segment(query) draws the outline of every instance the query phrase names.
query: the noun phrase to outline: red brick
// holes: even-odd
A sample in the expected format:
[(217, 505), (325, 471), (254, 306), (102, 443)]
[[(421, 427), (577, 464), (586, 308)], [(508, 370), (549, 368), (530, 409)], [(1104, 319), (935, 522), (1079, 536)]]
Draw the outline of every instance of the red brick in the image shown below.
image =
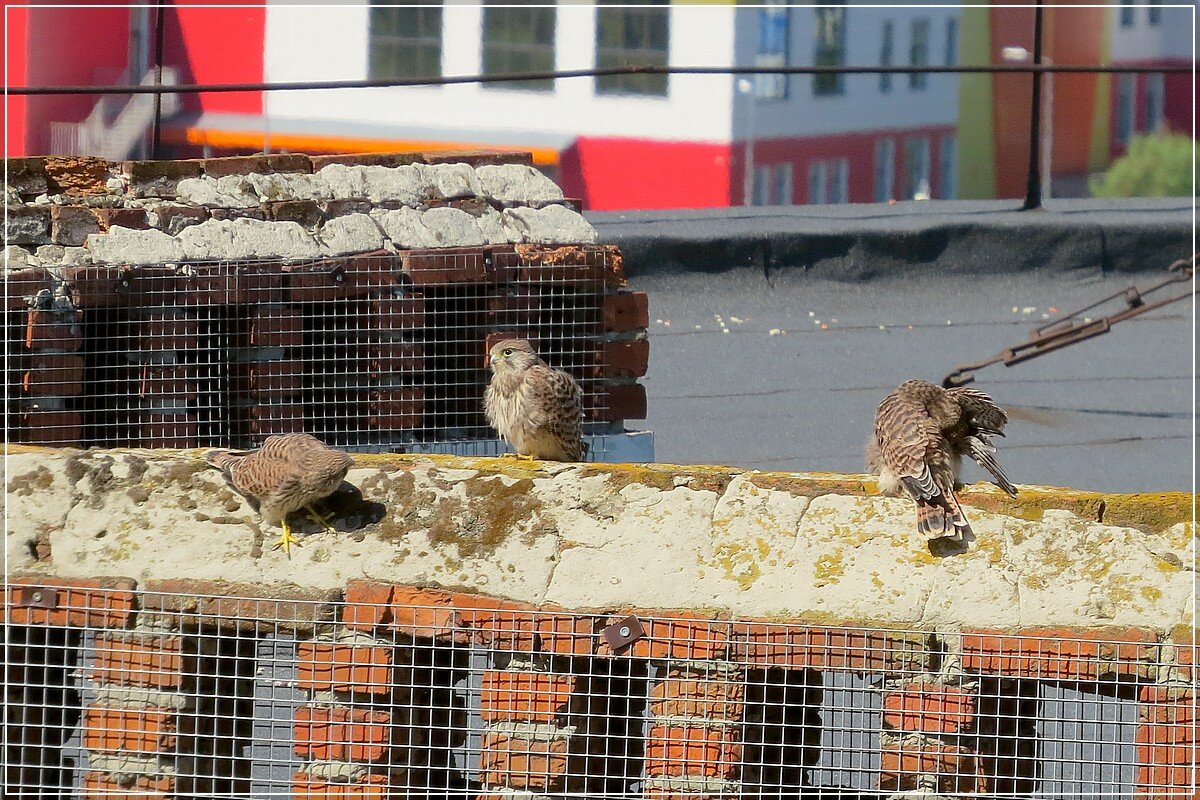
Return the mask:
[(587, 415), (591, 420), (616, 421), (635, 419), (645, 419), (647, 415), (647, 399), (645, 386), (639, 384), (604, 386), (598, 400), (593, 401), (594, 407), (588, 411)]
[(192, 266), (193, 274), (179, 278), (181, 291), (188, 304), (199, 306), (277, 304), (283, 301), (283, 265), (266, 263), (236, 264), (205, 264)]
[(488, 733), (483, 737), (479, 768), (482, 774), (482, 783), (487, 786), (537, 792), (561, 788), (567, 768), (568, 741), (566, 737), (538, 741), (515, 738), (495, 733)]
[(174, 797), (175, 779), (168, 777), (135, 776), (131, 783), (120, 783), (107, 772), (93, 771), (85, 773), (82, 790), (82, 797), (86, 800), (170, 800)]
[(372, 428), (380, 430), (408, 430), (422, 427), (424, 407), (424, 390), (420, 387), (397, 387), (374, 390), (368, 393), (368, 425)]
[(239, 387), (242, 391), (257, 395), (266, 394), (293, 395), (303, 391), (304, 363), (296, 358), (291, 360), (251, 362), (243, 365), (239, 382)]
[(93, 211), (101, 229), (105, 231), (114, 226), (118, 226), (129, 229), (142, 230), (150, 228), (146, 208), (99, 208)]
[(297, 800), (385, 800), (394, 796), (389, 787), (389, 782), (386, 776), (382, 775), (369, 774), (357, 781), (349, 783), (332, 783), (310, 777), (305, 773), (299, 772), (294, 775), (291, 796)]
[(161, 267), (150, 267), (100, 266), (63, 267), (61, 271), (64, 281), (71, 286), (73, 304), (78, 308), (86, 308), (123, 305), (136, 306), (169, 306), (174, 304), (175, 293), (179, 285), (177, 276), (173, 270)]
[[(12, 625), (46, 624), (58, 626), (124, 627), (130, 622), (134, 611), (134, 591), (136, 582), (128, 578), (66, 579), (36, 576), (10, 576), (7, 597), (8, 620)], [(56, 608), (52, 610), (33, 606), (22, 608), (17, 606), (21, 596), (22, 584), (51, 590), (56, 592)]]
[(535, 326), (540, 322), (541, 308), (541, 298), (535, 294), (523, 293), (518, 288), (517, 293), (499, 295), (488, 298), (488, 323), (492, 326), (517, 326), (528, 327)]
[(648, 308), (648, 300), (645, 292), (617, 292), (619, 293), (605, 295), (603, 299), (603, 313), (604, 329), (609, 332), (625, 332), (648, 328), (649, 323)]
[(130, 351), (151, 352), (178, 351), (196, 351), (199, 347), (199, 322), (196, 310), (170, 308), (154, 309), (138, 309), (131, 315), (125, 328), (123, 341), (118, 341), (118, 346), (125, 345)]
[(539, 614), (534, 617), (539, 649), (544, 652), (566, 655), (593, 655), (600, 640), (597, 632), (605, 620), (600, 617), (566, 614)]
[(884, 723), (897, 730), (945, 734), (956, 733), (972, 724), (975, 714), (975, 696), (957, 687), (932, 684), (915, 684), (884, 694)]
[(369, 377), (378, 378), (383, 375), (392, 375), (400, 373), (413, 373), (422, 372), (425, 368), (424, 345), (418, 342), (411, 342), (397, 339), (395, 340), (374, 342), (367, 347), (369, 362)]
[(378, 626), (386, 624), (391, 621), (391, 604), (393, 596), (393, 585), (364, 580), (352, 580), (347, 584), (342, 613), (342, 626), (359, 630), (371, 631)]
[(99, 233), (101, 228), (96, 215), (93, 210), (85, 206), (53, 205), (50, 208), (51, 231), (50, 238), (56, 244), (67, 246), (81, 246), (85, 244), (89, 234)]
[(217, 157), (204, 159), (201, 163), (204, 174), (216, 178), (232, 175), (248, 175), (252, 173), (264, 174), (277, 173), (307, 173), (312, 171), (312, 163), (306, 154), (260, 154), (245, 156)]
[(125, 639), (102, 635), (96, 637), (94, 663), (89, 675), (94, 682), (149, 687), (159, 689), (178, 688), (182, 681), (183, 661), (181, 651), (181, 640), (177, 637)]
[(424, 162), (429, 164), (448, 163), (465, 163), (474, 166), (512, 164), (520, 164), (533, 166), (532, 153), (523, 151), (452, 150), (444, 151), (428, 151), (422, 154)]
[(20, 412), (20, 424), (15, 432), (17, 440), (22, 443), (60, 446), (77, 445), (84, 440), (83, 416), (79, 412), (42, 409), (27, 409)]
[(202, 223), (210, 217), (207, 209), (202, 206), (190, 206), (165, 204), (156, 205), (153, 210), (157, 217), (157, 228), (174, 234), (191, 225)]
[(26, 320), (25, 349), (36, 350), (47, 349), (75, 352), (82, 347), (82, 329), (77, 314), (73, 312), (59, 312), (35, 309), (29, 309)]
[(258, 305), (251, 310), (248, 322), (247, 345), (253, 347), (275, 348), (286, 347), (297, 347), (303, 344), (304, 317), (300, 309), (292, 306), (268, 306)]
[(749, 667), (779, 667), (791, 669), (868, 671), (917, 668), (925, 660), (923, 634), (914, 634), (908, 637), (855, 628), (812, 627), (769, 623), (737, 623), (733, 629), (737, 644), (734, 650), (735, 659)]
[(261, 403), (237, 409), (237, 417), (244, 422), (251, 436), (257, 438), (275, 434), (304, 432), (304, 406), (298, 402), (280, 402), (275, 403)]
[(138, 396), (147, 399), (183, 398), (196, 398), (198, 391), (198, 374), (196, 364), (146, 364), (139, 369), (139, 387)]
[(329, 707), (304, 706), (296, 710), (294, 732), (295, 752), (299, 755), (321, 760), (364, 762), (380, 761), (387, 754), (391, 733), (390, 728), (391, 716), (387, 712), (339, 706)]
[(425, 299), (420, 296), (406, 296), (404, 297), (370, 297), (367, 302), (368, 313), (366, 317), (367, 328), (374, 331), (411, 331), (425, 327)]
[(986, 630), (963, 633), (963, 669), (1008, 676), (1035, 677), (1071, 680), (1094, 680), (1103, 675), (1114, 673), (1137, 673), (1144, 670), (1148, 662), (1154, 661), (1157, 637), (1152, 631), (1135, 628), (1090, 630), (1082, 631), (1071, 628), (1037, 628), (1011, 632)]
[(481, 714), (484, 722), (511, 721), (534, 722), (551, 722), (566, 713), (571, 694), (575, 687), (575, 677), (539, 672), (490, 670), (483, 674), (481, 694)]
[[(730, 643), (730, 623), (684, 612), (672, 612), (671, 618), (659, 618), (642, 621), (645, 636), (622, 649), (616, 655), (658, 659), (703, 660), (724, 658), (728, 652)], [(607, 643), (602, 639), (597, 651), (602, 654), (613, 654)], [(610, 617), (607, 623), (612, 624), (624, 619), (625, 614)]]
[(83, 378), (85, 362), (83, 356), (65, 354), (37, 352), (29, 356), (30, 370), (23, 375), (22, 386), (23, 390), (28, 396), (47, 397), (79, 396), (83, 394)]
[[(198, 417), (193, 413), (183, 413), (175, 414), (140, 411), (134, 417), (136, 434), (136, 438), (147, 446), (180, 449), (198, 447), (199, 427)], [(181, 402), (189, 398), (180, 398)]]
[(320, 642), (302, 642), (297, 649), (298, 670), (297, 675), (297, 685), (301, 688), (313, 691), (352, 691), (373, 694), (382, 694), (390, 691), (391, 653), (386, 647), (357, 647), (343, 644)]
[(401, 253), (401, 269), (415, 287), (449, 284), (472, 283), (492, 284), (509, 282), (516, 276), (516, 266), (499, 257), (497, 249), (483, 247), (459, 247), (455, 248), (413, 249)]
[(646, 738), (645, 761), (645, 773), (649, 777), (699, 776), (717, 778), (732, 778), (737, 774), (742, 753), (737, 726), (718, 727), (700, 726), (693, 727), (656, 725), (651, 728)]
[(43, 163), (51, 195), (61, 193), (70, 195), (103, 194), (107, 192), (106, 182), (110, 176), (110, 165), (105, 159), (88, 156), (50, 156), (44, 158)]
[(1196, 789), (1198, 775), (1196, 766), (1143, 765), (1138, 767), (1136, 796), (1161, 800), (1168, 798), (1200, 798), (1200, 790)]
[(35, 297), (40, 291), (51, 288), (49, 273), (43, 267), (16, 269), (6, 274), (5, 279), (7, 283), (6, 308), (10, 310), (26, 308), (28, 304), (26, 298)]
[(615, 288), (624, 287), (623, 258), (618, 248), (610, 245), (575, 245), (553, 246), (526, 244), (518, 244), (513, 247), (517, 256), (521, 278), (526, 280), (601, 286)]
[[(1198, 740), (1196, 727), (1194, 723), (1194, 710), (1188, 705), (1185, 710), (1181, 709), (1175, 709), (1178, 722), (1169, 723), (1139, 724), (1134, 741), (1140, 744), (1155, 745), (1195, 745)], [(1195, 757), (1194, 748), (1188, 747), (1192, 754), (1189, 758)], [(1177, 761), (1166, 762), (1157, 761), (1153, 763), (1184, 763)]]
[(602, 367), (595, 370), (599, 377), (643, 377), (648, 371), (649, 345), (648, 338), (636, 340), (606, 341), (603, 344)]
[(318, 171), (324, 167), (333, 164), (337, 164), (349, 166), (377, 166), (394, 167), (423, 162), (422, 154), (414, 152), (401, 153), (389, 152), (376, 152), (374, 153), (355, 153), (313, 156), (309, 157), (314, 172)]
[(121, 163), (121, 171), (127, 178), (136, 195), (140, 196), (144, 193), (138, 191), (139, 185), (162, 181), (166, 184), (172, 186), (180, 180), (186, 178), (199, 177), (202, 173), (202, 162), (198, 160), (149, 160), (147, 161), (126, 161)]
[(363, 254), (327, 259), (283, 268), (287, 281), (289, 302), (326, 302), (339, 299), (361, 297), (374, 292), (393, 289), (397, 286), (396, 271), (398, 265), (396, 256), (388, 251), (382, 250)]
[(716, 720), (738, 721), (742, 717), (744, 694), (744, 687), (741, 674), (727, 675), (716, 673), (706, 676), (697, 676), (678, 670), (670, 670), (666, 677), (653, 685), (650, 694), (650, 712), (659, 717), (694, 717)]
[(910, 747), (883, 747), (879, 788), (886, 791), (907, 791), (917, 788), (922, 776), (936, 776), (936, 790), (940, 792), (987, 792), (988, 784), (980, 758), (976, 753), (966, 748), (952, 745), (929, 744)]
[(115, 708), (91, 706), (84, 711), (84, 747), (91, 752), (128, 752), (149, 754), (170, 752), (175, 747), (176, 721), (176, 711), (168, 708)]
[(262, 207), (267, 220), (272, 221), (294, 222), (308, 229), (312, 229), (318, 226), (324, 218), (324, 214), (317, 201), (309, 199), (296, 199), (265, 202)]

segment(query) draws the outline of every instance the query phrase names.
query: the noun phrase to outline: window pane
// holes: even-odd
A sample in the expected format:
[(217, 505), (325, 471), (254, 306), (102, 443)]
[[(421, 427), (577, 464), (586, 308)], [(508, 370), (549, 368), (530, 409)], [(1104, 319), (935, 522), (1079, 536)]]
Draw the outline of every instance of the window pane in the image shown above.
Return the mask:
[[(892, 20), (885, 20), (882, 24), (880, 53), (879, 62), (881, 66), (889, 66), (893, 65), (894, 45), (894, 26)], [(879, 75), (879, 87), (881, 94), (890, 92), (892, 84), (892, 74), (884, 73)]]
[[(930, 24), (930, 19), (917, 19), (912, 21), (911, 30), (910, 59), (910, 65), (915, 67), (928, 66), (928, 55)], [(909, 78), (909, 84), (911, 89), (925, 89), (928, 77), (926, 73), (910, 73)]]
[(876, 202), (885, 202), (894, 199), (895, 167), (895, 142), (891, 138), (877, 141), (875, 151), (875, 191), (874, 198)]
[(956, 171), (957, 167), (956, 152), (956, 136), (947, 136), (941, 140), (939, 155), (940, 159), (939, 170), (939, 196), (943, 199), (954, 199), (956, 195)]
[(1160, 73), (1146, 75), (1143, 130), (1150, 132), (1156, 132), (1161, 126), (1164, 114), (1164, 100), (1165, 76)]
[[(784, 0), (771, 0), (771, 4), (766, 7), (758, 9), (758, 44), (754, 64), (761, 67), (787, 66), (788, 62), (788, 43), (790, 36), (790, 10), (785, 6), (779, 4)], [(756, 97), (770, 99), (782, 99), (787, 97), (788, 76), (763, 74), (754, 76), (754, 88)]]
[[(495, 0), (489, 0), (483, 11), (483, 73), (490, 75), (521, 72), (552, 71), (555, 63), (554, 58), (556, 9), (551, 7), (544, 8), (524, 7), (498, 7)], [(544, 79), (490, 84), (484, 84), (490, 88), (504, 88), (548, 91), (553, 89), (553, 80)]]
[[(667, 0), (656, 0), (652, 4), (597, 8), (596, 66), (600, 69), (624, 66), (664, 66), (668, 65), (669, 11)], [(595, 77), (596, 93), (623, 93), (657, 95), (666, 95), (668, 90), (668, 75), (617, 75)]]
[(1161, 20), (1161, 0), (1147, 0), (1148, 6), (1147, 14), (1148, 24), (1152, 26), (1156, 26), (1160, 24)]
[[(814, 57), (814, 66), (844, 66), (845, 20), (845, 9), (841, 7), (814, 9), (816, 25), (816, 41)], [(844, 91), (843, 74), (819, 74), (813, 76), (813, 92), (817, 95), (840, 94)]]
[(1134, 10), (1132, 0), (1121, 0), (1120, 19), (1120, 25), (1123, 27), (1131, 27), (1134, 23)]
[(1129, 141), (1133, 127), (1136, 76), (1132, 74), (1120, 74), (1117, 78), (1117, 103), (1114, 136), (1116, 143), (1125, 145)]
[(826, 166), (825, 162), (817, 161), (811, 163), (809, 167), (808, 181), (809, 185), (808, 195), (810, 204), (824, 204), (826, 201)]
[(792, 196), (792, 167), (790, 163), (775, 165), (772, 186), (772, 205), (791, 205), (793, 201)]
[(378, 0), (374, 0), (370, 12), (370, 26), (368, 64), (371, 78), (397, 78), (436, 77), (441, 75), (442, 6), (440, 2), (426, 5), (402, 7), (385, 7), (377, 4)]
[(764, 206), (768, 204), (768, 199), (770, 195), (771, 171), (770, 167), (764, 166), (759, 166), (755, 168), (753, 180), (752, 191), (751, 204), (755, 206)]
[(905, 151), (905, 199), (911, 199), (919, 196), (928, 197), (930, 188), (930, 142), (927, 137), (907, 139)]
[(958, 60), (957, 41), (957, 19), (949, 18), (946, 22), (945, 54), (944, 61), (945, 65), (950, 66), (956, 65)]

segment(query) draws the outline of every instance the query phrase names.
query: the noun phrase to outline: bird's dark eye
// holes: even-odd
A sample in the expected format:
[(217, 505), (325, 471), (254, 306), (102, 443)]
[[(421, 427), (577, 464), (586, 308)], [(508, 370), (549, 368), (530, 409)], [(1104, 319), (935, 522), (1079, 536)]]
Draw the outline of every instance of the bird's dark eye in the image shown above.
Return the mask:
[(512, 355), (514, 350), (510, 349), (505, 349), (502, 354), (504, 357), (508, 357)]

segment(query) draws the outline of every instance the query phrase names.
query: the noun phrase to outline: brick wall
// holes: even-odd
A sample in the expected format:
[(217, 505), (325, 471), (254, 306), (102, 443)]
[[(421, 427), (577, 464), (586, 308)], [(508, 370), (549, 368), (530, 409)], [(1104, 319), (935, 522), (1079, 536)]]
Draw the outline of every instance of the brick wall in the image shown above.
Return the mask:
[(530, 167), (527, 153), (408, 154), (313, 157), (295, 154), (165, 162), (107, 162), (35, 158), (9, 164), (23, 181), (8, 188), (11, 215), (6, 237), (7, 333), (14, 365), (9, 427), (14, 441), (31, 444), (170, 447), (251, 446), (271, 434), (305, 430), (348, 449), (402, 451), (441, 442), (493, 438), (482, 413), (485, 344), (503, 334), (530, 338), (550, 365), (570, 371), (583, 386), (589, 433), (620, 432), (624, 420), (645, 418), (648, 314), (645, 294), (625, 291), (620, 252), (595, 242), (595, 233), (553, 183)]
[[(36, 786), (78, 791), (81, 797), (176, 797), (227, 793), (270, 797), (517, 796), (626, 794), (659, 798), (774, 796), (806, 786), (889, 792), (928, 790), (947, 797), (1084, 792), (1120, 785), (1141, 797), (1191, 797), (1195, 794), (1194, 631), (1132, 628), (922, 631), (715, 618), (680, 611), (573, 612), (442, 590), (360, 581), (317, 595), (199, 582), (153, 582), (144, 588), (127, 579), (49, 580), (27, 576), (9, 589), (6, 607), (10, 633), (8, 703), (11, 750), (8, 779), (29, 797)], [(1076, 692), (1091, 709), (1075, 716), (1057, 715), (1047, 697)]]

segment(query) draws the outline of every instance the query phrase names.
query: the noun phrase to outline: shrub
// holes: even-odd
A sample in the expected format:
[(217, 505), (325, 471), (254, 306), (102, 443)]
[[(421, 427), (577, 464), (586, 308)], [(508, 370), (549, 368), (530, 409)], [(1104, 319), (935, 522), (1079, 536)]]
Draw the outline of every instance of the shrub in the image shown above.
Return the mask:
[(1098, 197), (1145, 197), (1190, 196), (1193, 191), (1193, 156), (1195, 145), (1190, 136), (1173, 134), (1152, 134), (1133, 137), (1125, 155), (1114, 161), (1107, 171), (1089, 182), (1092, 195)]

